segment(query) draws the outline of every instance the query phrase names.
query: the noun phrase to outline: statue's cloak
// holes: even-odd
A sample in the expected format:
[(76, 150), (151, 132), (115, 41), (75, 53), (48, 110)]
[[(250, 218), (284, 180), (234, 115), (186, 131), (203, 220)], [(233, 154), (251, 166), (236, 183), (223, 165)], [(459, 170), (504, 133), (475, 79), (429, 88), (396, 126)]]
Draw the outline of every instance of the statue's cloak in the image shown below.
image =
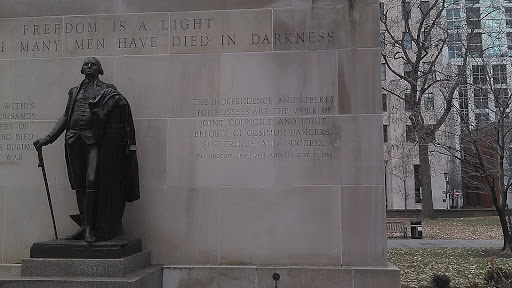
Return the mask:
[(140, 198), (140, 193), (134, 122), (129, 104), (125, 97), (116, 90), (110, 89), (89, 103), (94, 126), (94, 136), (99, 149), (99, 165), (97, 177), (97, 183), (96, 228), (96, 233), (99, 240), (108, 240), (123, 234), (122, 219), (126, 202), (132, 202)]

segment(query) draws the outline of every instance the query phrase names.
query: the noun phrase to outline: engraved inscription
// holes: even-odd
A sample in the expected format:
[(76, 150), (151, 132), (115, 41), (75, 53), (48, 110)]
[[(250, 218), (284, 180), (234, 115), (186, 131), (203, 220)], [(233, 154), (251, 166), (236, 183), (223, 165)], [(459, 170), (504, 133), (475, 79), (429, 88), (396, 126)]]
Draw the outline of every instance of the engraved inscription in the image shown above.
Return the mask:
[(170, 53), (213, 53), (217, 52), (262, 51), (269, 51), (273, 48), (270, 44), (262, 43), (252, 44), (251, 34), (266, 34), (272, 32), (272, 13), (271, 9), (262, 9), (260, 10), (219, 11), (199, 12), (185, 12), (171, 13), (170, 48)]
[(193, 132), (193, 138), (198, 152), (194, 155), (196, 159), (243, 159), (302, 158), (329, 159), (334, 157), (331, 151), (334, 135), (328, 115), (334, 113), (335, 101), (335, 96), (314, 97), (310, 96), (287, 96), (278, 98), (268, 97), (232, 97), (207, 99), (203, 98), (193, 98), (192, 102), (196, 110), (197, 121), (196, 128)]
[[(22, 120), (34, 120), (36, 116), (35, 112), (36, 108), (34, 102), (10, 102), (8, 103), (2, 103), (2, 110), (0, 113), (0, 163), (5, 162), (21, 162), (31, 158), (27, 153), (33, 153), (34, 148), (32, 144), (35, 138), (34, 134), (31, 131), (31, 122), (26, 122)], [(15, 121), (5, 121), (7, 120), (17, 120)]]
[(65, 56), (83, 56), (92, 54), (97, 55), (141, 55), (164, 54), (168, 53), (168, 47), (169, 13), (153, 13), (151, 14), (107, 15), (93, 16), (76, 16), (64, 18), (64, 52)]

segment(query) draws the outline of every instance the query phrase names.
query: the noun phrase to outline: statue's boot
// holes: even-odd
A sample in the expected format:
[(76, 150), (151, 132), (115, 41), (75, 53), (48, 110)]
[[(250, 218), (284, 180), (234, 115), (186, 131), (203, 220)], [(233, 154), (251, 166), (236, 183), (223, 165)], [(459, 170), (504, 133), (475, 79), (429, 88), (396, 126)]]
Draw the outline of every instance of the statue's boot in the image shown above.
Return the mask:
[(94, 230), (95, 209), (96, 207), (96, 190), (86, 190), (85, 207), (85, 215), (84, 236), (84, 240), (88, 243), (92, 243), (97, 241)]
[(85, 214), (84, 207), (85, 203), (86, 191), (83, 189), (77, 189), (76, 192), (77, 205), (78, 205), (80, 216), (80, 228), (78, 231), (71, 235), (65, 238), (67, 240), (80, 240), (84, 239), (84, 232)]

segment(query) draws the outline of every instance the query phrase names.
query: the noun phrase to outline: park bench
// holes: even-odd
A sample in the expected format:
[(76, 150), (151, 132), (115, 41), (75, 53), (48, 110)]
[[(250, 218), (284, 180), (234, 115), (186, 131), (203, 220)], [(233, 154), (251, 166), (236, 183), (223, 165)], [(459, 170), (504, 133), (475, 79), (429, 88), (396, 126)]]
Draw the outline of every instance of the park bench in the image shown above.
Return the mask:
[(405, 222), (401, 221), (388, 221), (387, 223), (386, 221), (387, 234), (392, 236), (390, 237), (392, 237), (397, 233), (399, 233), (401, 236), (403, 233), (403, 239), (407, 238), (407, 228)]

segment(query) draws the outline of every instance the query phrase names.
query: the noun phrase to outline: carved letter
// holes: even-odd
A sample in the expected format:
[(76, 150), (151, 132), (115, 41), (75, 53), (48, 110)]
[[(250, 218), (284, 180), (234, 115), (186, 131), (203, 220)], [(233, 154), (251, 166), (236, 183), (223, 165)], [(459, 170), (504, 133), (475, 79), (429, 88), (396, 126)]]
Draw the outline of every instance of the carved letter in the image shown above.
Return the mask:
[(139, 27), (139, 31), (141, 31), (142, 28), (145, 32), (146, 31), (148, 30), (146, 29), (144, 21), (142, 20)]

